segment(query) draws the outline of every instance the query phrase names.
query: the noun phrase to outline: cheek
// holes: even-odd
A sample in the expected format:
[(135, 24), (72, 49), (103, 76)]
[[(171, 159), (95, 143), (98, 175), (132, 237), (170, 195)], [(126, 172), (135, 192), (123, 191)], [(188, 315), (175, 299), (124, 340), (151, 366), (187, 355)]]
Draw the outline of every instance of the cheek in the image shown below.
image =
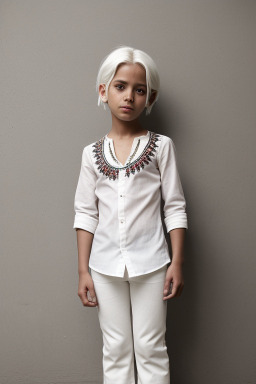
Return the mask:
[(141, 97), (139, 101), (139, 103), (141, 106), (145, 106), (146, 102), (146, 95), (145, 97)]

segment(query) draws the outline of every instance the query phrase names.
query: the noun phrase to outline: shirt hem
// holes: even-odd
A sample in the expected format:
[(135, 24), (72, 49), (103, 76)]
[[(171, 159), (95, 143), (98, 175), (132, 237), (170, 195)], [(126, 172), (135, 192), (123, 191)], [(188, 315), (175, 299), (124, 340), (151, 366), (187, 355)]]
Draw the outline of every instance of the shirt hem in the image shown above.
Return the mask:
[[(167, 264), (171, 262), (171, 261), (170, 257), (168, 261), (167, 259), (162, 265), (157, 267), (157, 268), (147, 271), (143, 273), (133, 274), (134, 275), (129, 275), (129, 277), (135, 277), (148, 274), (152, 272), (154, 272), (163, 267)], [(89, 265), (89, 268), (96, 271), (96, 272), (109, 276), (118, 277), (122, 277), (124, 276), (115, 275), (104, 272), (99, 270), (99, 269)]]

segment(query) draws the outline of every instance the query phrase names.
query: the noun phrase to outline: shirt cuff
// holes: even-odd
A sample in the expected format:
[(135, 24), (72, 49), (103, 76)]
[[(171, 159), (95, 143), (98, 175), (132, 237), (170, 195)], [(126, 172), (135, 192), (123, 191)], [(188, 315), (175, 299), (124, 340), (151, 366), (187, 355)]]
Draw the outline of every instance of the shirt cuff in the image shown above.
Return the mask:
[(164, 218), (164, 220), (166, 227), (167, 233), (169, 233), (172, 229), (179, 228), (184, 228), (188, 229), (187, 216), (187, 214), (185, 213), (178, 213), (180, 214), (175, 214)]
[(96, 230), (98, 224), (98, 220), (80, 213), (76, 213), (74, 222), (73, 229), (77, 228), (81, 229), (86, 230), (94, 234)]

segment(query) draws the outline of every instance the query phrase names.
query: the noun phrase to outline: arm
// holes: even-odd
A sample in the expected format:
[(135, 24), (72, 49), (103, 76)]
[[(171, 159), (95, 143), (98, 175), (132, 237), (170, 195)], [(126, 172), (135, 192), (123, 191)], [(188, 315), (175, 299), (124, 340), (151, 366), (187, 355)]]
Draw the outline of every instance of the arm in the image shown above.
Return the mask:
[[(79, 277), (78, 294), (84, 306), (94, 307), (98, 305), (95, 291), (93, 281), (89, 272), (89, 260), (92, 243), (94, 235), (90, 232), (86, 230), (81, 229), (77, 229), (77, 237), (78, 259), (78, 271)], [(88, 299), (87, 294), (88, 290), (91, 297), (92, 301)]]
[(183, 273), (182, 269), (184, 261), (184, 244), (186, 228), (178, 228), (170, 231), (170, 235), (172, 248), (172, 261), (170, 266), (168, 267), (164, 286), (164, 296), (163, 301), (171, 298), (180, 296), (182, 292), (184, 286), (184, 282)]
[[(183, 277), (182, 268), (184, 261), (184, 245), (186, 229), (188, 228), (187, 222), (186, 203), (178, 171), (176, 155), (176, 149), (172, 140), (169, 137), (162, 145), (159, 155), (159, 169), (161, 177), (161, 184), (162, 196), (164, 200), (164, 219), (167, 231), (169, 233), (172, 247), (172, 261), (166, 272), (166, 277), (164, 287), (164, 296), (163, 301), (173, 297), (180, 296), (184, 285), (184, 281)], [(169, 291), (171, 282), (173, 286)]]
[(170, 231), (170, 235), (172, 250), (172, 264), (181, 265), (181, 267), (184, 262), (184, 247), (185, 235), (186, 231), (185, 228), (177, 228)]
[[(78, 263), (79, 285), (78, 290), (78, 294), (84, 306), (94, 307), (94, 306), (98, 305), (94, 288), (93, 281), (89, 272), (89, 260), (94, 234), (98, 224), (98, 200), (95, 192), (97, 177), (94, 171), (88, 151), (86, 146), (83, 151), (81, 168), (78, 182), (75, 197), (74, 207), (75, 209), (75, 216), (73, 228), (75, 228), (77, 233)], [(91, 297), (87, 298), (88, 290)]]
[(85, 274), (89, 272), (89, 260), (92, 243), (94, 235), (91, 233), (85, 230), (81, 229), (77, 229), (77, 238), (78, 258), (78, 274), (81, 275)]

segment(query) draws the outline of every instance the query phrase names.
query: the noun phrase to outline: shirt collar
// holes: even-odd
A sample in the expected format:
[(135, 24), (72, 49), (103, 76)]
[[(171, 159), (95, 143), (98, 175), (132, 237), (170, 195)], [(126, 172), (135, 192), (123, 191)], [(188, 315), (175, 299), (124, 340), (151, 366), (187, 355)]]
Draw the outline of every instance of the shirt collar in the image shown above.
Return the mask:
[[(148, 130), (146, 135), (137, 136), (133, 139), (136, 140), (146, 138), (148, 138), (150, 131)], [(108, 141), (113, 141), (113, 138), (108, 137), (108, 134), (107, 134), (103, 137)]]

